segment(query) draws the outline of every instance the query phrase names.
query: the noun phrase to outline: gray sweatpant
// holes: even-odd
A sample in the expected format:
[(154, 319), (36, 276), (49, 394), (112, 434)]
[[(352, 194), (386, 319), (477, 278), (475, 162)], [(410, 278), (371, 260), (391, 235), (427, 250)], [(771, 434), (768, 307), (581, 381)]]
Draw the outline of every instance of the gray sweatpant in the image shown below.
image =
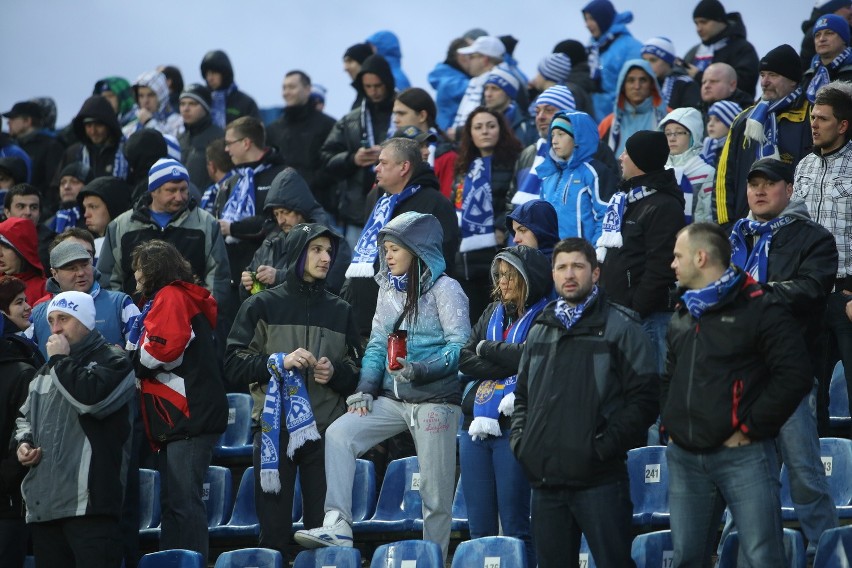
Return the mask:
[(450, 535), (455, 481), (456, 437), (461, 409), (458, 405), (425, 403), (415, 404), (397, 401), (380, 396), (374, 402), (372, 412), (365, 416), (348, 413), (337, 419), (326, 431), (325, 451), (327, 490), (324, 511), (336, 510), (351, 524), (352, 494), (355, 472), (355, 459), (377, 444), (407, 429), (413, 435), (420, 468), (420, 490), (423, 506), (424, 531), (423, 538), (439, 544), (446, 560)]

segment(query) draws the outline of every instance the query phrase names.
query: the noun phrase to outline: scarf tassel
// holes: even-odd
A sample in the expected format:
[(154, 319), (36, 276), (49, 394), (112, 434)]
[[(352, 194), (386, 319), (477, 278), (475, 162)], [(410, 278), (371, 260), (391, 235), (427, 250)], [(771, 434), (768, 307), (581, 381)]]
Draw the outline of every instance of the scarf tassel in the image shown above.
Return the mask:
[(287, 454), (288, 458), (292, 459), (297, 449), (309, 441), (316, 441), (322, 439), (314, 422), (311, 422), (309, 425), (289, 434), (289, 438), (287, 448)]
[(484, 440), (489, 436), (493, 436), (497, 437), (501, 436), (501, 432), (498, 420), (496, 419), (483, 416), (477, 416), (472, 421), (468, 431), (473, 441)]
[[(278, 469), (272, 470), (265, 469), (260, 471), (260, 479), (261, 489), (266, 493), (272, 493), (279, 494), (281, 490), (281, 484)], [(289, 446), (288, 451), (289, 453)]]

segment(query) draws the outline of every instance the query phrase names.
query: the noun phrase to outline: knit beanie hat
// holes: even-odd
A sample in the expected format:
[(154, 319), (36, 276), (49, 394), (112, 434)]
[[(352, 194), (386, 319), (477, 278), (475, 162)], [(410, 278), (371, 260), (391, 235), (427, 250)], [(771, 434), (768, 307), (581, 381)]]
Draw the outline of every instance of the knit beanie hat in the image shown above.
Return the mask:
[(563, 53), (569, 57), (573, 66), (577, 66), (577, 65), (588, 61), (588, 55), (585, 46), (578, 41), (570, 39), (559, 42), (553, 49), (553, 53)]
[(592, 19), (596, 22), (602, 34), (609, 30), (616, 16), (616, 11), (612, 3), (608, 0), (591, 0), (581, 11), (590, 15)]
[(573, 94), (567, 86), (561, 85), (556, 85), (547, 89), (540, 94), (536, 100), (534, 106), (549, 104), (561, 111), (575, 111), (576, 107)]
[(566, 55), (562, 53), (553, 53), (544, 57), (540, 62), (538, 66), (538, 71), (545, 79), (559, 83), (566, 81), (571, 73), (572, 68), (571, 59)]
[(769, 51), (759, 62), (759, 71), (767, 71), (776, 73), (797, 83), (801, 83), (803, 73), (800, 59), (798, 54), (794, 48), (787, 44), (784, 44)]
[(56, 295), (50, 302), (45, 313), (46, 319), (53, 312), (58, 311), (74, 317), (88, 329), (92, 331), (95, 327), (96, 314), (93, 299), (89, 294), (77, 291), (67, 291)]
[(723, 6), (718, 0), (701, 0), (693, 11), (693, 19), (701, 18), (726, 23), (727, 21), (725, 8)]
[(180, 95), (180, 99), (188, 98), (196, 101), (206, 110), (208, 114), (211, 112), (212, 100), (212, 96), (208, 87), (197, 83), (186, 86)]
[(570, 122), (566, 118), (561, 116), (556, 116), (552, 121), (550, 127), (551, 132), (556, 129), (561, 130), (574, 137), (574, 131), (573, 127)]
[(352, 59), (361, 64), (370, 56), (373, 55), (373, 51), (370, 45), (366, 43), (359, 43), (351, 46), (346, 50), (343, 57)]
[(60, 181), (64, 176), (71, 176), (85, 184), (93, 179), (93, 170), (87, 165), (80, 161), (76, 161), (70, 163), (61, 170), (59, 177)]
[(520, 86), (520, 82), (514, 75), (507, 71), (498, 67), (494, 67), (490, 72), (485, 81), (484, 85), (493, 84), (503, 90), (511, 99), (515, 99)]
[(653, 131), (643, 130), (635, 133), (626, 141), (625, 148), (628, 155), (635, 165), (644, 172), (648, 173), (661, 170), (665, 167), (670, 152), (667, 141), (666, 135), (660, 131)]
[(729, 127), (738, 114), (742, 113), (742, 109), (740, 105), (732, 101), (719, 101), (711, 105), (707, 113), (708, 116), (716, 116), (725, 126)]
[(840, 35), (848, 47), (850, 43), (850, 27), (846, 19), (834, 14), (830, 14), (819, 18), (814, 25), (813, 32), (814, 36), (818, 31), (829, 29)]
[(671, 66), (674, 65), (674, 61), (676, 57), (676, 50), (671, 40), (661, 36), (652, 38), (646, 41), (641, 50), (642, 55), (648, 53), (655, 56), (664, 61)]
[(148, 192), (153, 192), (166, 183), (174, 181), (189, 181), (188, 171), (179, 161), (169, 158), (161, 158), (149, 169), (148, 176)]

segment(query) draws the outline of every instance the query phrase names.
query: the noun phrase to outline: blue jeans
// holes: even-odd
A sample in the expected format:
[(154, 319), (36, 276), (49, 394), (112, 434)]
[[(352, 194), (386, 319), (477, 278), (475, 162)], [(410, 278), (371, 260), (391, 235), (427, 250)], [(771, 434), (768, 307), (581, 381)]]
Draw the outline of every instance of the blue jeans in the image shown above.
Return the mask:
[[(667, 352), (666, 336), (668, 326), (673, 314), (672, 312), (655, 312), (642, 319), (641, 324), (645, 332), (651, 340), (658, 372), (662, 373), (664, 370)], [(661, 445), (662, 443), (659, 437), (659, 431), (660, 421), (658, 417), (655, 423), (649, 427), (647, 439), (647, 445)]]
[(763, 440), (735, 448), (724, 447), (705, 453), (695, 453), (680, 448), (673, 442), (669, 443), (666, 454), (669, 470), (669, 502), (674, 550), (673, 567), (710, 567), (713, 548), (723, 509), (726, 503), (738, 527), (741, 557), (752, 567), (786, 566), (780, 509), (778, 464), (774, 440)]
[(520, 539), (525, 543), (529, 568), (534, 568), (536, 564), (530, 526), (530, 501), (531, 489), (522, 468), (509, 447), (509, 431), (505, 430), (499, 438), (490, 436), (485, 440), (473, 441), (467, 431), (461, 433), (459, 450), (462, 487), (468, 512), (470, 535), (472, 539), (488, 536), (497, 536), (502, 525), (503, 535)]
[(630, 498), (629, 481), (626, 475), (617, 481), (600, 486), (585, 488), (534, 488), (532, 494), (532, 521), (536, 553), (538, 557), (538, 568), (563, 568), (567, 566), (577, 566), (579, 555), (581, 534), (585, 535), (597, 568), (615, 568), (636, 567), (631, 557), (632, 531), (632, 504)]

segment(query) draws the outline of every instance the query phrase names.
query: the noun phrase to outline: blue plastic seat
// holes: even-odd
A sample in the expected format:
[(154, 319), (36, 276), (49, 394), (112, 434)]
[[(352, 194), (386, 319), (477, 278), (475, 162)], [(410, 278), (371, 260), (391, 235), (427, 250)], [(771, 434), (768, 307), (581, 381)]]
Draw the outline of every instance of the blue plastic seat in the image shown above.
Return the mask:
[(585, 536), (584, 535), (581, 537), (581, 541), (579, 555), (579, 568), (596, 568), (596, 564), (588, 546)]
[(499, 558), (499, 564), (492, 560), (494, 565), (516, 568), (527, 568), (525, 545), (521, 540), (512, 537), (490, 536), (462, 542), (455, 551), (452, 561), (452, 568), (461, 568), (486, 566), (486, 559)]
[[(837, 510), (838, 518), (852, 518), (852, 441), (841, 438), (820, 438), (820, 453), (823, 463), (831, 496)], [(782, 466), (781, 475), (781, 490), (782, 518), (786, 520), (796, 520), (797, 518), (790, 493), (789, 475), (786, 466)]]
[(159, 526), (161, 513), (160, 504), (160, 479), (158, 471), (149, 469), (139, 469), (140, 494), (139, 517), (139, 530), (155, 528)]
[(213, 457), (250, 457), (253, 450), (251, 428), (251, 414), (253, 403), (251, 395), (240, 393), (228, 393), (227, 397), (228, 401), (228, 423), (226, 431), (220, 437), (213, 449)]
[[(352, 516), (353, 522), (361, 522), (369, 520), (376, 511), (376, 477), (374, 463), (368, 460), (357, 459), (352, 495)], [(297, 476), (296, 492), (294, 498), (293, 521), (293, 531), (304, 529), (302, 502), (302, 493), (299, 476)]]
[(417, 568), (444, 568), (444, 564), (441, 549), (438, 544), (431, 541), (415, 540), (406, 540), (383, 545), (377, 548), (370, 564), (371, 568), (406, 568), (410, 565), (410, 561), (414, 561)]
[(259, 535), (259, 524), (256, 513), (254, 497), (255, 490), (254, 486), (253, 467), (248, 467), (244, 473), (241, 479), (231, 516), (226, 524), (209, 529), (209, 535), (211, 539), (253, 536)]
[(665, 566), (671, 566), (673, 557), (673, 547), (670, 530), (663, 530), (639, 535), (634, 539), (631, 550), (631, 555), (636, 565), (636, 568), (657, 568)]
[(232, 486), (232, 475), (228, 468), (216, 466), (209, 466), (204, 478), (202, 495), (205, 502), (209, 528), (220, 526), (226, 523), (231, 513), (233, 505)]
[[(801, 533), (792, 529), (783, 529), (783, 537), (784, 547), (788, 562), (786, 568), (806, 568), (807, 562), (806, 551)], [(723, 544), (717, 568), (736, 568), (738, 564), (739, 541), (738, 534), (735, 530), (729, 534)]]
[(283, 568), (283, 559), (282, 555), (279, 551), (265, 548), (246, 548), (222, 553), (218, 558), (215, 564), (214, 568)]
[(849, 430), (848, 429), (852, 423), (850, 416), (849, 401), (847, 391), (847, 385), (844, 370), (843, 362), (838, 362), (834, 368), (830, 384), (830, 395), (829, 409), (830, 423), (833, 428)]
[(419, 490), (419, 464), (416, 457), (409, 457), (391, 461), (388, 465), (373, 517), (367, 520), (353, 522), (353, 531), (357, 533), (396, 532), (417, 530), (416, 520), (422, 520), (422, 502)]
[(361, 568), (361, 556), (360, 552), (357, 548), (347, 547), (327, 547), (314, 550), (307, 550), (300, 552), (296, 558), (292, 568), (310, 568), (332, 566), (336, 568)]
[(667, 526), (669, 522), (668, 487), (669, 483), (669, 476), (665, 453), (665, 446), (650, 446), (637, 448), (629, 451), (627, 463), (630, 482), (630, 492), (633, 505), (633, 524), (641, 526)]
[(461, 475), (458, 480), (452, 507), (452, 516), (451, 531), (469, 531), (469, 518), (462, 486)]
[(817, 546), (813, 568), (838, 568), (849, 567), (852, 563), (852, 526), (847, 525), (833, 529), (826, 530), (822, 535)]
[(152, 553), (144, 555), (140, 560), (137, 568), (206, 568), (202, 555), (198, 552), (179, 549), (170, 550)]

